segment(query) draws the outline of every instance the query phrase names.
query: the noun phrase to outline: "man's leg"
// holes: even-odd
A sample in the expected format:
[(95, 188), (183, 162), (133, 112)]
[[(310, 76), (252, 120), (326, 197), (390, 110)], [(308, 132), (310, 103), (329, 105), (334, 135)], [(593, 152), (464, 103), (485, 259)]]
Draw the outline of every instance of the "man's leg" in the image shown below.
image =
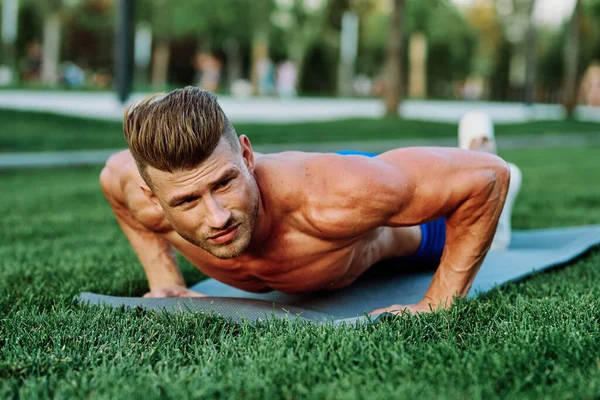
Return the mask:
[[(462, 117), (459, 126), (459, 148), (486, 152), (497, 154), (497, 149), (494, 132), (493, 124), (490, 117), (485, 112), (469, 112)], [(506, 200), (502, 213), (499, 219), (497, 230), (492, 243), (491, 250), (503, 250), (509, 247), (511, 240), (511, 222), (512, 208), (520, 189), (522, 181), (522, 175), (520, 169), (514, 164), (508, 162), (511, 173), (511, 177)]]

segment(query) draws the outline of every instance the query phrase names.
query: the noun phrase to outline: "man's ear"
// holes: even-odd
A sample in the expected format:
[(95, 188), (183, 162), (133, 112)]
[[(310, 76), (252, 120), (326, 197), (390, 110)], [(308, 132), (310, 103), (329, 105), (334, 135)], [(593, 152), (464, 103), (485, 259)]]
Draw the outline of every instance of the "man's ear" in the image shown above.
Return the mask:
[(162, 205), (161, 205), (156, 196), (145, 182), (141, 183), (140, 182), (140, 187), (145, 196), (161, 211), (163, 211)]
[(254, 154), (249, 138), (245, 135), (239, 135), (239, 141), (241, 148), (242, 154), (244, 161), (250, 172), (254, 172)]

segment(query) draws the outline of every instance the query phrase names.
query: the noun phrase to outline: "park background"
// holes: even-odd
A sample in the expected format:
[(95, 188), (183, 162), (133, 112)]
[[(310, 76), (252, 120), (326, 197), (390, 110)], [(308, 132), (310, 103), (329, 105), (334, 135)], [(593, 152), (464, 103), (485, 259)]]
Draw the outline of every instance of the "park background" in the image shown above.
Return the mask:
[[(513, 228), (528, 229), (600, 224), (600, 112), (600, 0), (254, 0), (0, 0), (2, 45), (0, 56), (0, 311), (0, 398), (429, 398), (600, 398), (600, 252), (596, 249), (564, 268), (503, 287), (472, 301), (460, 301), (448, 310), (369, 325), (337, 327), (275, 321), (254, 325), (236, 325), (216, 316), (188, 313), (169, 315), (131, 310), (90, 307), (72, 301), (82, 291), (122, 296), (142, 296), (148, 289), (144, 273), (101, 192), (97, 179), (106, 157), (125, 146), (121, 120), (125, 106), (150, 93), (194, 84), (214, 91), (238, 132), (248, 134), (256, 150), (270, 152), (286, 150), (329, 151), (348, 149), (375, 151), (414, 145), (457, 146), (457, 122), (467, 110), (484, 110), (494, 119), (500, 156), (522, 168), (523, 186), (513, 211)], [(185, 281), (191, 285), (205, 276), (178, 255)]]

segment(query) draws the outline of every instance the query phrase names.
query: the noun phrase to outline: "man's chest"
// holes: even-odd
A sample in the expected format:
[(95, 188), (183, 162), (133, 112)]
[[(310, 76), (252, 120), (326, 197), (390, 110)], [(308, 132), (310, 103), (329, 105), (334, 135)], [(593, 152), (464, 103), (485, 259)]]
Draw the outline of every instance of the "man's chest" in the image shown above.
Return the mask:
[(250, 291), (261, 291), (276, 290), (284, 292), (306, 292), (331, 289), (339, 284), (340, 280), (353, 271), (357, 252), (361, 254), (365, 242), (360, 239), (340, 241), (330, 241), (317, 238), (299, 232), (285, 231), (272, 236), (264, 246), (228, 260), (221, 260), (184, 240), (174, 240), (173, 244), (190, 262), (207, 275), (235, 287)]

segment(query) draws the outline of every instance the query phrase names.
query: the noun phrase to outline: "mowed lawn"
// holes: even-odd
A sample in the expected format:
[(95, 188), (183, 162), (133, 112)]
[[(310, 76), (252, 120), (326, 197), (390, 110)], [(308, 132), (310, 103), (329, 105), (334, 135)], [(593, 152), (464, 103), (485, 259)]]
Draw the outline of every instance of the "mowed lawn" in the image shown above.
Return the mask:
[[(0, 109), (0, 153), (15, 152), (109, 149), (125, 148), (126, 144), (123, 136), (121, 123), (113, 121), (91, 120), (43, 113), (6, 110)], [(248, 135), (254, 144), (274, 143), (308, 143), (325, 141), (399, 139), (457, 137), (457, 124), (421, 121), (390, 119), (383, 118), (377, 121), (366, 119), (354, 119), (326, 122), (291, 123), (287, 124), (234, 124), (238, 133)], [(500, 124), (495, 127), (497, 136), (562, 134), (579, 133), (600, 134), (600, 124), (593, 122), (569, 121), (537, 121), (528, 123)]]
[[(256, 325), (236, 325), (213, 316), (194, 314), (171, 315), (83, 306), (73, 303), (72, 297), (82, 291), (139, 297), (147, 290), (144, 274), (100, 192), (97, 181), (100, 167), (0, 171), (0, 239), (0, 398), (173, 398), (291, 399), (494, 398), (600, 398), (600, 250), (593, 251), (566, 268), (542, 274), (471, 301), (461, 301), (449, 310), (370, 325), (335, 327), (277, 321)], [(599, 148), (514, 150), (501, 154), (521, 167), (525, 183), (513, 213), (514, 228), (523, 229), (600, 223)], [(202, 275), (182, 260), (182, 268), (188, 284), (202, 279)], [(370, 122), (371, 129), (378, 130), (379, 122)]]

